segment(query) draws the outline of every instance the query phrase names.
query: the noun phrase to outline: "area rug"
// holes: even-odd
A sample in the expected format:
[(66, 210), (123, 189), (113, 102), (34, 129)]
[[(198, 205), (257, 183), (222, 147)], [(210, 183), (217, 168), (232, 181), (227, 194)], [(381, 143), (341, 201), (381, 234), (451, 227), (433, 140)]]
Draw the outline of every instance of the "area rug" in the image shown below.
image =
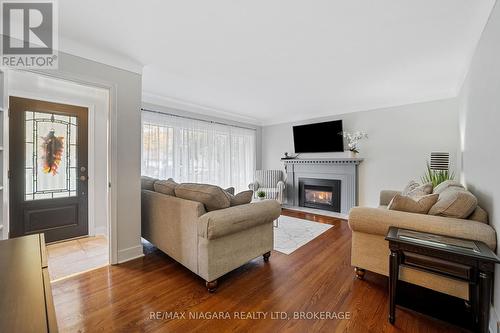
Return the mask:
[(279, 217), (278, 226), (274, 228), (274, 250), (275, 250), (288, 255), (314, 239), (332, 227), (332, 225), (310, 221), (306, 220), (282, 215)]

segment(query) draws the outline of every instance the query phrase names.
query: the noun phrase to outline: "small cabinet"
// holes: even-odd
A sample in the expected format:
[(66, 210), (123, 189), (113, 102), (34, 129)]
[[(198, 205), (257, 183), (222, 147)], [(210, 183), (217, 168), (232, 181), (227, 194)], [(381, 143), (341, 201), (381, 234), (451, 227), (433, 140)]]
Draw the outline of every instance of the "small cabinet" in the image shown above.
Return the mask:
[(0, 241), (0, 296), (0, 332), (57, 332), (58, 330), (48, 271), (45, 244), (43, 234), (36, 234), (7, 240)]

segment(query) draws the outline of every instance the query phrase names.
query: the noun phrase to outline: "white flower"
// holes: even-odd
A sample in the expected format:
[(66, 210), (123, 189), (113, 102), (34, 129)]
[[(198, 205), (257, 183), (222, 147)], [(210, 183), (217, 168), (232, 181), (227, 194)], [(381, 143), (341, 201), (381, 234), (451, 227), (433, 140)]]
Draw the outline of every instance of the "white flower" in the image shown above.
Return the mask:
[(366, 132), (360, 131), (357, 131), (353, 132), (342, 132), (343, 137), (347, 139), (347, 143), (350, 150), (354, 152), (358, 152), (358, 144), (361, 139), (368, 138), (368, 136)]

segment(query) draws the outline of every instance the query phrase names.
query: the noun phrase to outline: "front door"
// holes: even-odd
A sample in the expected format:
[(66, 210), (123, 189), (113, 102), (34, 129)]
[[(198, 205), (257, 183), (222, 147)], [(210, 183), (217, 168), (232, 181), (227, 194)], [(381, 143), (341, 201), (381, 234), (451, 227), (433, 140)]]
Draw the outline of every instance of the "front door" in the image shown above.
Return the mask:
[(46, 241), (51, 242), (81, 236), (88, 235), (88, 209), (87, 158), (88, 154), (87, 129), (88, 108), (10, 96), (9, 101), (10, 123), (9, 128), (10, 142), (9, 168), (10, 194), (10, 238), (36, 233), (44, 233)]

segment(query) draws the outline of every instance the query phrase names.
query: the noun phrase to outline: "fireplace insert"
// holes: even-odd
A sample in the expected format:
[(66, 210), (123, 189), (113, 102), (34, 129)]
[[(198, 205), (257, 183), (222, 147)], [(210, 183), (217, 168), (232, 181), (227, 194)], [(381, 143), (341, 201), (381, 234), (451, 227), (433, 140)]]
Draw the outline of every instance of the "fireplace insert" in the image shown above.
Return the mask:
[(330, 179), (300, 178), (299, 179), (299, 206), (328, 210), (336, 212), (340, 212), (341, 182), (340, 180)]

